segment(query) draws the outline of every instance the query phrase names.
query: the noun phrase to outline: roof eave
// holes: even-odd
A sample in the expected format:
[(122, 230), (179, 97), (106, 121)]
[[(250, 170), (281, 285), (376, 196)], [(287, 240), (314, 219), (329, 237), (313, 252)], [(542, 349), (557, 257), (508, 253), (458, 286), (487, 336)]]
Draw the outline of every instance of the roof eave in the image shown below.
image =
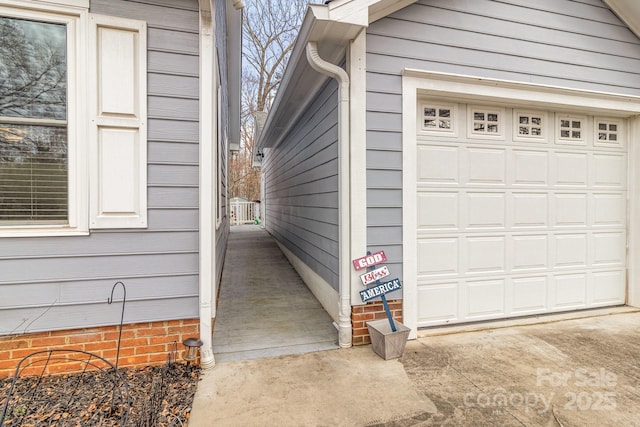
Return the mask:
[(318, 42), (320, 55), (324, 59), (333, 63), (339, 63), (344, 57), (349, 41), (355, 38), (360, 31), (366, 27), (366, 20), (347, 20), (337, 21), (329, 17), (329, 5), (310, 5), (307, 11), (278, 91), (271, 107), (263, 129), (258, 138), (255, 145), (258, 149), (277, 146), (311, 101), (314, 95), (324, 83), (328, 77), (317, 72), (308, 63), (305, 50), (308, 42), (313, 41)]
[(231, 151), (238, 151), (240, 146), (241, 110), (241, 77), (242, 33), (242, 9), (235, 6), (240, 4), (234, 1), (234, 8), (228, 7), (226, 19), (227, 29), (227, 57), (228, 61), (227, 65), (228, 69), (227, 73), (229, 89), (229, 146)]
[(603, 0), (607, 5), (629, 28), (636, 36), (640, 37), (640, 3), (636, 0)]

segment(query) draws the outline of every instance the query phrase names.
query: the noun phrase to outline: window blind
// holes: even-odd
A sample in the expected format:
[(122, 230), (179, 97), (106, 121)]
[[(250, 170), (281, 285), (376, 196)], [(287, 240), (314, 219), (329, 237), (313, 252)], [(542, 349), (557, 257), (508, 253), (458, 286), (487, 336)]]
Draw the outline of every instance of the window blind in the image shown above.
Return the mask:
[(67, 114), (67, 30), (65, 25), (54, 23), (0, 16), (0, 72), (0, 159), (0, 224), (64, 223), (68, 222), (68, 159)]
[(43, 223), (53, 222), (62, 223), (67, 222), (68, 212), (67, 128), (58, 126), (40, 126), (0, 123), (0, 222)]

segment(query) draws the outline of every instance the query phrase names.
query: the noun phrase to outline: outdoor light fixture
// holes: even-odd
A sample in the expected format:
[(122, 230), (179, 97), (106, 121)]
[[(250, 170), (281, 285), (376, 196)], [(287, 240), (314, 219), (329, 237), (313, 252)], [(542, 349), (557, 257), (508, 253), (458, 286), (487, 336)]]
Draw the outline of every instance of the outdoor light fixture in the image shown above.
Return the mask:
[(197, 360), (199, 349), (203, 344), (203, 342), (196, 338), (188, 338), (183, 341), (183, 345), (187, 348), (184, 358), (188, 363), (194, 362)]

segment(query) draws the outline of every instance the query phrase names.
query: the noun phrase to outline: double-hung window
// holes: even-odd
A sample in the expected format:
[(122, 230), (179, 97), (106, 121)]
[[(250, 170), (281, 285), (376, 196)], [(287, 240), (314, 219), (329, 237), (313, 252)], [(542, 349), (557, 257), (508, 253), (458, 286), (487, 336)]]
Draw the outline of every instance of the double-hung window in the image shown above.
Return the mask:
[(41, 22), (2, 16), (0, 20), (0, 37), (3, 41), (0, 48), (0, 147), (0, 221), (7, 223), (13, 222), (66, 224), (68, 220), (68, 180), (67, 95), (67, 33), (65, 24)]
[(0, 108), (0, 230), (31, 232), (38, 230), (86, 231), (86, 221), (79, 217), (78, 204), (78, 181), (77, 146), (78, 106), (75, 97), (77, 89), (70, 84), (71, 79), (75, 79), (79, 53), (76, 47), (79, 16), (41, 11), (34, 11), (0, 6)]
[(144, 22), (114, 17), (88, 14), (88, 0), (43, 0), (37, 3), (23, 0), (6, 0), (0, 7), (0, 237), (88, 234), (90, 228), (117, 228), (146, 227), (146, 26)]

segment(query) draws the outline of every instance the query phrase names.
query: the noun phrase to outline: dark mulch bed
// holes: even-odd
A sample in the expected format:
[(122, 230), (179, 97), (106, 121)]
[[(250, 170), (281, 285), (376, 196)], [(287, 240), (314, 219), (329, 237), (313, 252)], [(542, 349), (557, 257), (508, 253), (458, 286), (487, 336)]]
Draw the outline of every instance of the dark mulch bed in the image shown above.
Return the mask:
[[(37, 377), (20, 378), (13, 391), (11, 400), (2, 427), (22, 426), (26, 427), (55, 426), (122, 426), (126, 416), (126, 426), (162, 427), (167, 426), (185, 426), (188, 421), (197, 383), (200, 377), (200, 369), (176, 362), (162, 366), (139, 369), (118, 369), (127, 387), (110, 371), (87, 372), (81, 375), (47, 376), (43, 377), (34, 396), (33, 390), (38, 381)], [(0, 379), (0, 418), (13, 379)], [(126, 404), (125, 389), (128, 389), (129, 405)]]

